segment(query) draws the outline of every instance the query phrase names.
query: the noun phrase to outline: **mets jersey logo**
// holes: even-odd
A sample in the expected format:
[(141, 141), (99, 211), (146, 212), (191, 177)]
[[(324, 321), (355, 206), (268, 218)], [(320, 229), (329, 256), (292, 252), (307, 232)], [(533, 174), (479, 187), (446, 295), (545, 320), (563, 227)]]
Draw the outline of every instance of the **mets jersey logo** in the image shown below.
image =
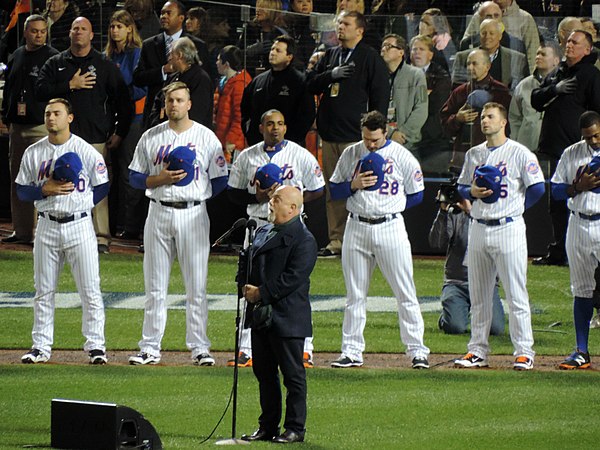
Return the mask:
[(321, 167), (317, 164), (315, 167), (314, 171), (314, 175), (317, 177), (321, 177), (322, 175), (322, 171)]
[(282, 167), (282, 180), (292, 180), (294, 177), (293, 165), (285, 163)]
[(50, 171), (52, 164), (53, 159), (50, 159), (46, 161), (42, 161), (39, 167), (37, 179), (40, 181), (46, 178), (50, 178)]
[(216, 160), (216, 162), (217, 166), (222, 168), (223, 167), (226, 165), (226, 161), (224, 157), (220, 155), (219, 155)]
[(104, 162), (99, 160), (96, 164), (96, 169), (97, 173), (102, 174), (106, 173), (107, 169), (107, 168)]
[(526, 170), (529, 174), (534, 175), (538, 173), (540, 169), (538, 164), (534, 161), (528, 161), (526, 165)]
[(415, 181), (420, 182), (423, 180), (423, 174), (421, 170), (416, 170), (414, 173), (414, 177)]

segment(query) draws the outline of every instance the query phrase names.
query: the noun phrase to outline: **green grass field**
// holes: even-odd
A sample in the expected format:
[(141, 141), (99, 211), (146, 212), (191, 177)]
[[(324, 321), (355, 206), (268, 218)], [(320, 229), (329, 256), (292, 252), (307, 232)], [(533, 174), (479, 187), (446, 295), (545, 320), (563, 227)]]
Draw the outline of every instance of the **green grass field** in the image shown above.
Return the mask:
[[(519, 373), (507, 370), (436, 370), (424, 371), (380, 369), (337, 370), (320, 366), (308, 372), (309, 388), (307, 442), (298, 447), (319, 449), (480, 448), (595, 448), (600, 437), (596, 419), (600, 405), (600, 372), (592, 371), (573, 373), (538, 371)], [(166, 449), (193, 449), (212, 430), (228, 401), (232, 370), (222, 367), (209, 368), (164, 366), (148, 367), (66, 365), (26, 366), (5, 363), (0, 369), (0, 449), (14, 449), (29, 445), (46, 448), (50, 442), (50, 399), (58, 397), (119, 403), (139, 410), (157, 429)], [(529, 267), (529, 286), (537, 353), (544, 355), (563, 355), (571, 350), (574, 341), (568, 273), (566, 268)], [(106, 292), (143, 292), (141, 255), (110, 255), (101, 257), (102, 289)], [(111, 349), (135, 350), (141, 329), (142, 311), (108, 309), (107, 314), (107, 346)], [(32, 316), (30, 308), (0, 308), (0, 349), (25, 349), (29, 347)], [(369, 313), (366, 333), (367, 352), (402, 353), (395, 313)], [(31, 254), (23, 252), (0, 252), (0, 292), (33, 290)], [(256, 382), (250, 370), (241, 370), (237, 434), (254, 430), (259, 410)], [(315, 351), (340, 351), (342, 312), (318, 312), (314, 314)], [(81, 349), (80, 309), (57, 309), (55, 349)], [(437, 313), (424, 314), (426, 343), (434, 353), (463, 354), (469, 336), (445, 336), (436, 328)], [(339, 260), (319, 261), (312, 277), (312, 293), (341, 295), (345, 292)], [(438, 296), (442, 280), (443, 260), (417, 259), (414, 264), (417, 289), (419, 296)], [(211, 257), (209, 268), (209, 293), (230, 293), (236, 291), (232, 278), (236, 261), (230, 257)], [(209, 316), (209, 334), (215, 350), (232, 351), (233, 312), (213, 310)], [(170, 310), (164, 349), (184, 350), (184, 311)], [(373, 278), (370, 296), (388, 296), (392, 294), (378, 271)], [(490, 339), (495, 353), (510, 355), (513, 348), (507, 335)], [(227, 415), (208, 445), (213, 445), (216, 439), (230, 436), (231, 415)], [(178, 267), (174, 267), (170, 292), (184, 292)], [(58, 289), (64, 292), (76, 290), (67, 268)], [(591, 330), (590, 343), (593, 355), (598, 355), (600, 330)], [(251, 444), (261, 449), (272, 444)], [(555, 321), (563, 324), (548, 329)]]

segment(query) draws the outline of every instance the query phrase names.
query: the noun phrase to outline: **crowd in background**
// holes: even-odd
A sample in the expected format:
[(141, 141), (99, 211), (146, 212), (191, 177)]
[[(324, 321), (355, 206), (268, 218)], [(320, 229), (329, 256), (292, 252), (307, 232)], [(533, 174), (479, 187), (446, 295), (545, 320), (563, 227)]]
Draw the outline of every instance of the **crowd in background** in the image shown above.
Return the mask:
[[(317, 92), (314, 74), (330, 67), (321, 60), (328, 49), (339, 47), (337, 18), (341, 12), (357, 11), (367, 17), (362, 42), (375, 50), (381, 67), (386, 66), (386, 99), (368, 107), (387, 113), (390, 129), (389, 138), (403, 144), (418, 158), (426, 175), (460, 171), (464, 150), (483, 141), (477, 116), (485, 100), (495, 100), (508, 108), (510, 137), (540, 153), (540, 162), (549, 176), (557, 159), (539, 146), (544, 111), (531, 105), (531, 92), (539, 87), (546, 75), (558, 69), (570, 32), (579, 28), (589, 32), (595, 48), (599, 47), (598, 23), (592, 18), (596, 1), (552, 0), (497, 0), (488, 2), (419, 0), (258, 0), (249, 2), (185, 1), (184, 23), (164, 17), (164, 0), (96, 0), (14, 0), (3, 3), (0, 45), (0, 62), (10, 65), (10, 58), (22, 43), (25, 18), (38, 13), (48, 22), (47, 44), (60, 52), (72, 48), (71, 29), (74, 18), (87, 17), (93, 30), (92, 47), (117, 65), (129, 95), (106, 94), (116, 119), (95, 130), (99, 134), (85, 137), (90, 143), (102, 145), (112, 170), (110, 231), (123, 237), (139, 237), (147, 204), (141, 192), (130, 188), (127, 168), (137, 141), (144, 130), (165, 120), (160, 89), (171, 81), (183, 81), (191, 87), (193, 110), (190, 117), (216, 131), (229, 162), (259, 137), (256, 117), (263, 113), (242, 104), (254, 99), (261, 75), (270, 72), (269, 84), (286, 69), (297, 74), (295, 88), (312, 97), (297, 108), (288, 106), (290, 113), (301, 111), (298, 117), (287, 117), (285, 104), (278, 108), (286, 115), (288, 138), (305, 146), (321, 159), (322, 145), (359, 140), (330, 135), (338, 113), (321, 118), (316, 113), (323, 94)], [(145, 55), (142, 46), (171, 28), (176, 34), (165, 65)], [(278, 62), (272, 51), (275, 40), (284, 34), (294, 41), (282, 51), (292, 54), (290, 65)], [(15, 122), (4, 107), (1, 116), (7, 125)], [(13, 238), (30, 241), (32, 230)], [(271, 99), (264, 100), (264, 109), (273, 108)], [(483, 58), (483, 68), (477, 68), (477, 59)], [(600, 105), (586, 105), (586, 109), (600, 109)], [(106, 223), (101, 234), (110, 236)], [(51, 72), (41, 70), (46, 80)], [(156, 78), (156, 70), (162, 70), (162, 77)], [(301, 95), (290, 91), (290, 99)], [(98, 241), (108, 247), (109, 239)], [(484, 51), (473, 57), (473, 50)]]

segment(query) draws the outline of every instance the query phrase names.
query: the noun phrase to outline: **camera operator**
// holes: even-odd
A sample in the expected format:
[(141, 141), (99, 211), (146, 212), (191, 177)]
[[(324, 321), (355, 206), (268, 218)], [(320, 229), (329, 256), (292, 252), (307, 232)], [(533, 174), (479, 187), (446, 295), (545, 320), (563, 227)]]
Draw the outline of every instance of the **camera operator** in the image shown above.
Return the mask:
[[(435, 201), (439, 204), (439, 210), (429, 233), (429, 244), (433, 249), (446, 250), (445, 273), (441, 296), (442, 312), (438, 322), (438, 327), (447, 334), (466, 334), (469, 321), (470, 303), (467, 268), (465, 262), (470, 222), (471, 201), (463, 200), (458, 194), (456, 180), (447, 184), (441, 184)], [(493, 294), (493, 316), (490, 333), (496, 336), (504, 333), (504, 311), (500, 299), (497, 284)]]

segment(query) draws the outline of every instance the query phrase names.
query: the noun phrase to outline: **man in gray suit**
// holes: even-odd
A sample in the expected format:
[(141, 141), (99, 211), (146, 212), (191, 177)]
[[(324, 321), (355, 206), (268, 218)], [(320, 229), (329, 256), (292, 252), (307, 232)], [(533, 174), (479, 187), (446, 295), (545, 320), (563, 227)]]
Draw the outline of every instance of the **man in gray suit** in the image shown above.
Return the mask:
[[(525, 55), (500, 45), (500, 41), (502, 37), (502, 24), (498, 21), (494, 19), (486, 19), (481, 22), (480, 29), (480, 48), (486, 50), (490, 55), (491, 64), (490, 75), (495, 79), (506, 85), (512, 92), (521, 80), (529, 75), (528, 63)], [(452, 75), (452, 80), (455, 87), (467, 81), (466, 62), (471, 49), (457, 52)]]

